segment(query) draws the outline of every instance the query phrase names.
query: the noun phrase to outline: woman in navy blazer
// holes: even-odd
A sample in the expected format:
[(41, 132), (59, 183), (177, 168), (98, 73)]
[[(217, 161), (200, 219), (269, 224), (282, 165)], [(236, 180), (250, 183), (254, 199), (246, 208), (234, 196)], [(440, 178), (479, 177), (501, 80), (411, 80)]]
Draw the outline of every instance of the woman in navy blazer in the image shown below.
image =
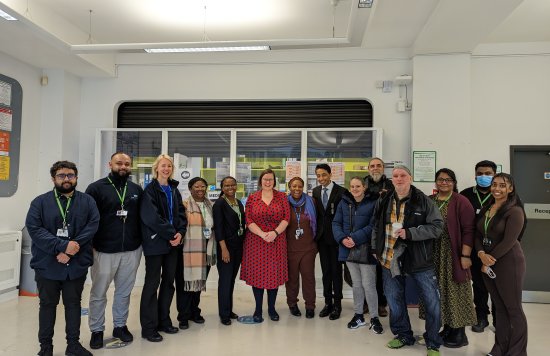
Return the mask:
[(236, 277), (241, 263), (243, 251), (243, 240), (245, 228), (245, 214), (243, 204), (236, 198), (237, 182), (235, 178), (229, 176), (222, 179), (220, 186), (222, 191), (219, 198), (215, 203), (213, 207), (213, 214), (215, 238), (218, 242), (217, 266), (219, 275), (218, 290), (218, 304), (221, 323), (225, 325), (231, 325), (231, 319), (235, 319), (239, 316), (233, 312), (233, 293)]

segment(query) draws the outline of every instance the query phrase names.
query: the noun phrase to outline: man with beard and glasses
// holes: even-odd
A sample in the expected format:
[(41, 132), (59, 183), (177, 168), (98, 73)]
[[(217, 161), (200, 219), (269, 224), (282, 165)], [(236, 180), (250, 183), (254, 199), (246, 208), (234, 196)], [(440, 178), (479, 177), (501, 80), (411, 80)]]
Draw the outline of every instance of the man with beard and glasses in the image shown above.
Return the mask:
[(124, 342), (133, 342), (133, 337), (126, 325), (129, 312), (130, 296), (135, 283), (137, 270), (142, 256), (139, 210), (139, 203), (143, 191), (140, 186), (130, 181), (129, 177), (131, 173), (131, 158), (127, 153), (117, 152), (112, 155), (109, 164), (111, 171), (108, 176), (89, 185), (86, 191), (96, 202), (100, 215), (99, 228), (93, 239), (93, 250), (94, 263), (91, 269), (92, 284), (89, 303), (89, 326), (92, 333), (90, 343), (91, 349), (98, 349), (103, 347), (103, 335), (105, 328), (105, 312), (107, 301), (106, 292), (114, 279), (114, 297), (112, 309), (113, 321), (113, 337), (117, 338)]
[(40, 304), (39, 311), (39, 326), (38, 337), (41, 347), (38, 355), (48, 356), (53, 354), (53, 339), (57, 305), (62, 294), (65, 313), (65, 328), (67, 344), (65, 355), (86, 356), (93, 355), (80, 344), (81, 296), (88, 269), (93, 262), (92, 251), (92, 239), (97, 230), (99, 222), (99, 215), (95, 202), (89, 195), (76, 191), (78, 170), (74, 163), (66, 161), (58, 161), (51, 167), (50, 172), (55, 188), (39, 196), (32, 201), (25, 223), (32, 240), (32, 257), (30, 265), (34, 269), (38, 290)]

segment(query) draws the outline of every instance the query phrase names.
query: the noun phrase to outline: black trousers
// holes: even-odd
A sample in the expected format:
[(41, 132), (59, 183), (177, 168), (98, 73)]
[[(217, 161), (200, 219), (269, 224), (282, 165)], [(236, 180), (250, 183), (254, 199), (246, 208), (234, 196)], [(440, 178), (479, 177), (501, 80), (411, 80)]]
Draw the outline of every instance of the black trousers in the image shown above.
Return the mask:
[(229, 245), (228, 248), (230, 255), (230, 262), (226, 263), (221, 260), (221, 249), (218, 250), (217, 262), (217, 266), (219, 278), (218, 285), (218, 303), (219, 315), (221, 319), (228, 319), (233, 311), (233, 295), (236, 278), (241, 264), (243, 251), (242, 247), (233, 248)]
[[(184, 281), (183, 252), (181, 246), (178, 250), (177, 258), (175, 282), (176, 290), (176, 302), (178, 313), (177, 319), (181, 322), (181, 321), (193, 319), (201, 314), (201, 309), (199, 308), (201, 293), (201, 291), (184, 291)], [(210, 265), (207, 268), (207, 277), (210, 270)]]
[[(488, 315), (490, 312), (488, 304), (489, 297), (489, 293), (484, 282), (483, 276), (484, 272), (481, 272), (482, 264), (476, 253), (472, 253), (472, 265), (470, 269), (472, 276), (473, 297), (474, 301), (475, 309), (478, 321), (481, 320), (486, 320)], [(492, 301), (493, 324), (495, 324), (495, 318), (496, 314), (495, 307), (495, 303)]]
[(56, 315), (57, 306), (62, 294), (65, 314), (65, 325), (66, 339), (68, 344), (79, 342), (81, 318), (81, 299), (84, 283), (86, 279), (86, 274), (79, 278), (72, 280), (53, 280), (42, 277), (36, 272), (35, 277), (37, 284), (39, 299), (39, 325), (38, 338), (41, 346), (45, 346), (52, 345)]
[(343, 281), (343, 268), (342, 263), (338, 261), (338, 245), (330, 245), (324, 242), (322, 239), (318, 242), (318, 247), (322, 272), (323, 294), (325, 300), (325, 304), (339, 306), (341, 305)]
[(174, 289), (174, 282), (178, 252), (178, 248), (171, 248), (168, 254), (151, 256), (145, 256), (145, 279), (141, 297), (140, 310), (140, 319), (142, 330), (142, 336), (146, 337), (157, 331), (158, 328), (173, 326), (169, 314), (175, 288)]

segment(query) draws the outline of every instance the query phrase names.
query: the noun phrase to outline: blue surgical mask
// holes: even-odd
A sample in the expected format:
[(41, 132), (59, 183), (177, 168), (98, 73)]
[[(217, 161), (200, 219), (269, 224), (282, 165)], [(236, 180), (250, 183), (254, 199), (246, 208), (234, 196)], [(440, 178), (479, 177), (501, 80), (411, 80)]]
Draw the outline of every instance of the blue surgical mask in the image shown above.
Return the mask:
[(493, 178), (493, 176), (483, 175), (479, 176), (476, 176), (476, 181), (477, 185), (481, 187), (486, 188), (490, 186)]

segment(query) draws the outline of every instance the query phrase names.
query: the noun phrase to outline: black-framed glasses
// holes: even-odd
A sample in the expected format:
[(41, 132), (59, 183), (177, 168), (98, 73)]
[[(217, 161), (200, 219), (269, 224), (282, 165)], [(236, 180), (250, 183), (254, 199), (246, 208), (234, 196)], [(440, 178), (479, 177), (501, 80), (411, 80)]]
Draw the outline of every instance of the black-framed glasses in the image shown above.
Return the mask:
[(438, 183), (445, 183), (443, 182), (450, 184), (450, 183), (454, 183), (454, 180), (451, 178), (437, 178), (436, 181)]
[(60, 180), (66, 180), (64, 179), (74, 180), (72, 179), (76, 178), (76, 174), (67, 174), (59, 173), (61, 174), (56, 174), (55, 177)]

